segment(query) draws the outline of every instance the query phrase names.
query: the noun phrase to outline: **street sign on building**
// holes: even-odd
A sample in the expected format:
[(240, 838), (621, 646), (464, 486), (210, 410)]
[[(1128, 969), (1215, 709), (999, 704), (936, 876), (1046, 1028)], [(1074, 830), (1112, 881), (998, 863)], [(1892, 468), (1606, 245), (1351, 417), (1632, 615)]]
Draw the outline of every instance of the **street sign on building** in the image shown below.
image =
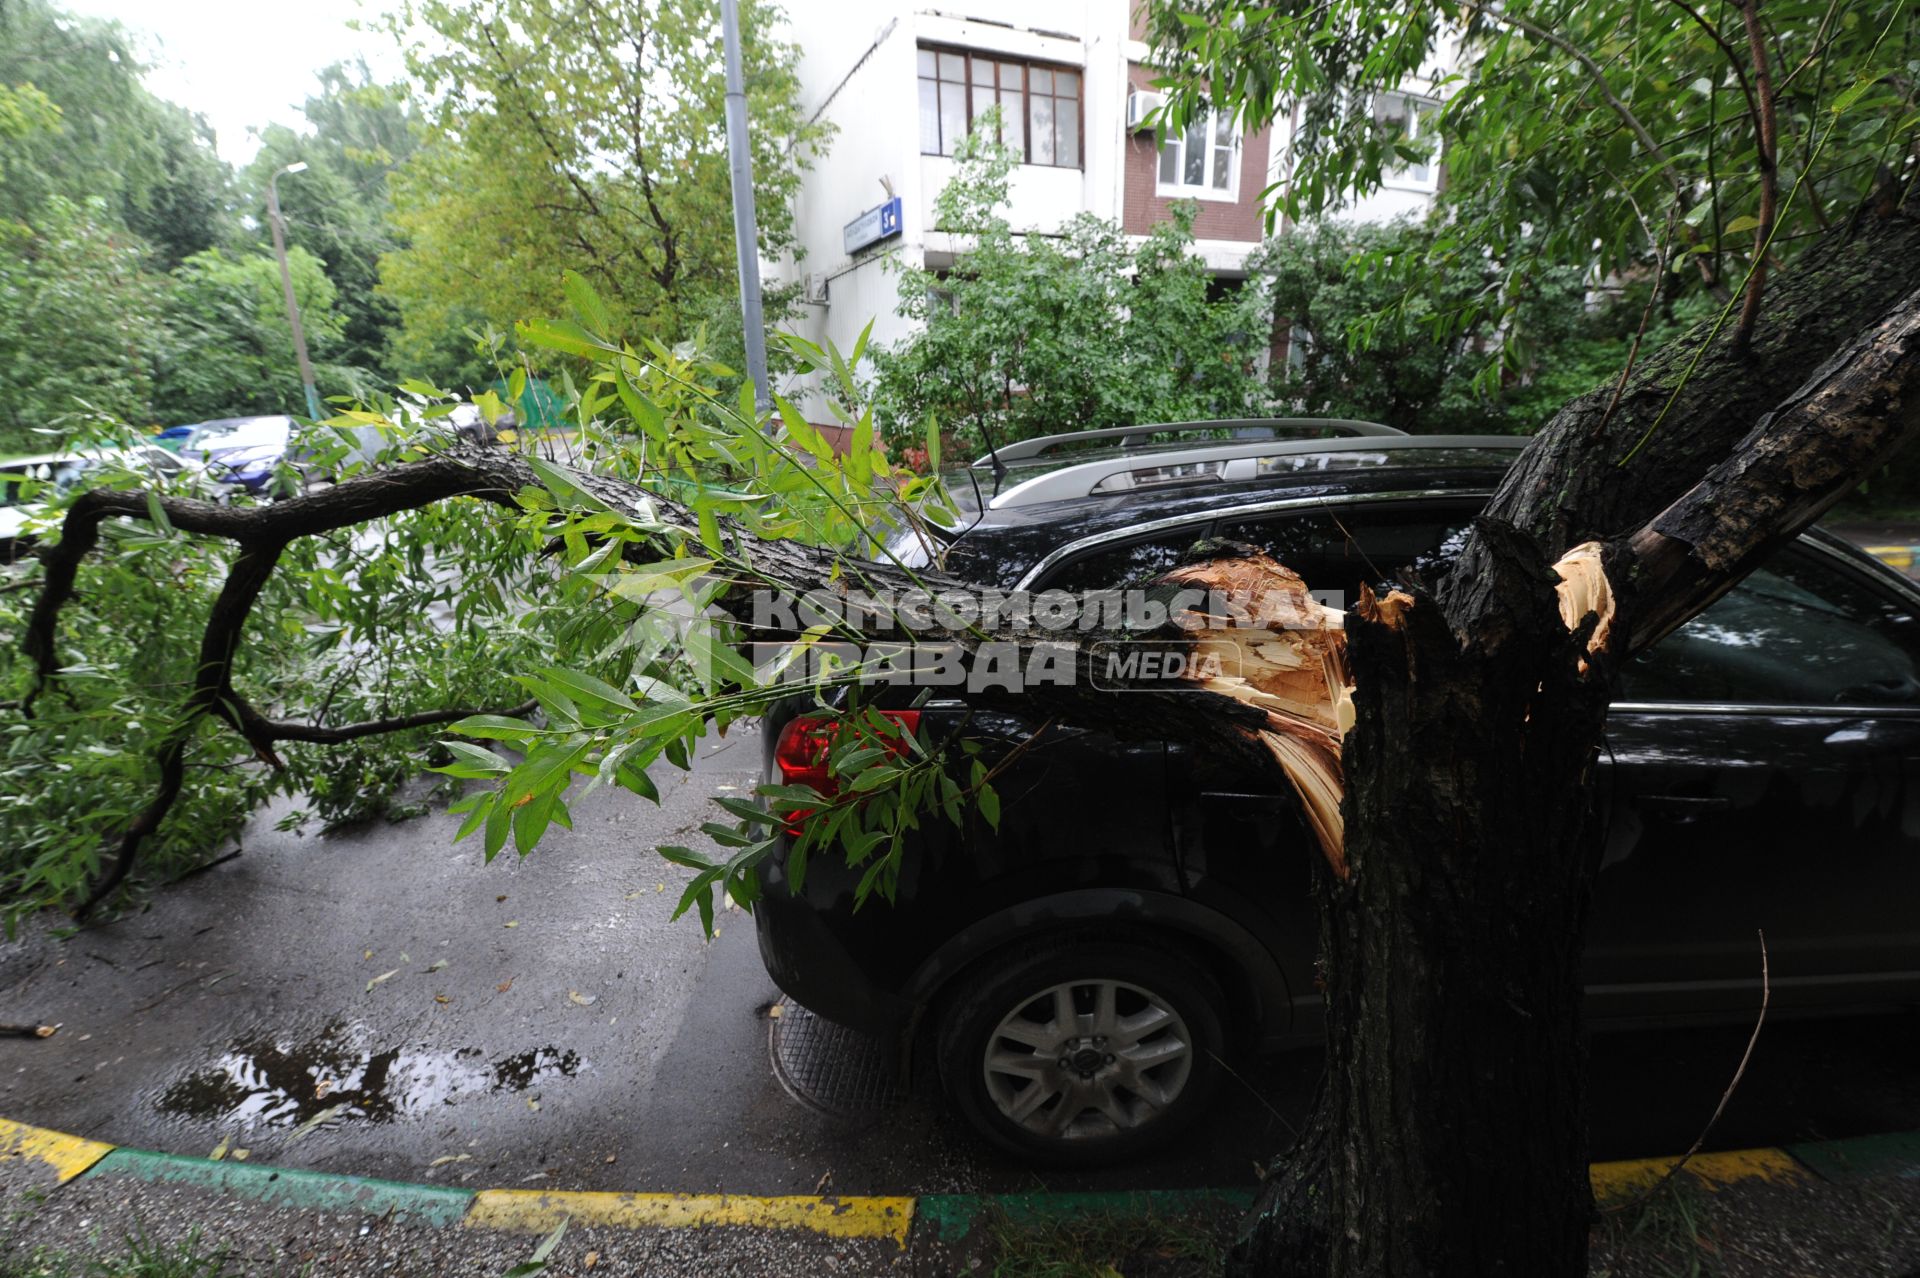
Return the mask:
[(843, 240), (846, 253), (851, 254), (886, 239), (899, 236), (903, 230), (902, 199), (896, 196), (879, 205), (864, 212), (843, 227)]

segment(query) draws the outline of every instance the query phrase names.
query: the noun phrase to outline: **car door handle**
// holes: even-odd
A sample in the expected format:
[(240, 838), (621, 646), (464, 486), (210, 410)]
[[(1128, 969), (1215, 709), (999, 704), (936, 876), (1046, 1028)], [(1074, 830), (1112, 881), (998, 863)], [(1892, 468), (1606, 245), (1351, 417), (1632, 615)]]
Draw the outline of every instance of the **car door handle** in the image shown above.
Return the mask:
[(1732, 800), (1725, 796), (1643, 795), (1637, 801), (1639, 807), (1652, 812), (1664, 812), (1680, 815), (1690, 815), (1732, 808)]

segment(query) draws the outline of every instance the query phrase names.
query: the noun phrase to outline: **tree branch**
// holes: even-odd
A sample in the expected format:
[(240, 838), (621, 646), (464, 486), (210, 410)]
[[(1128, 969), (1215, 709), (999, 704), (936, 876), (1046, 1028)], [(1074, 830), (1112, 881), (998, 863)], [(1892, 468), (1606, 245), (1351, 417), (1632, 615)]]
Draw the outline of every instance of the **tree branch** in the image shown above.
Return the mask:
[(1778, 195), (1777, 160), (1777, 124), (1765, 42), (1759, 18), (1759, 0), (1740, 0), (1754, 68), (1758, 102), (1756, 157), (1760, 180), (1760, 206), (1755, 236), (1754, 261), (1733, 342), (1736, 348), (1745, 350), (1757, 320), (1768, 273), (1767, 257), (1773, 233)]
[(1632, 651), (1648, 647), (1715, 598), (1776, 546), (1799, 534), (1920, 427), (1920, 290), (1914, 291), (1830, 357), (1794, 395), (1760, 421), (1727, 458), (1626, 540), (1634, 559)]

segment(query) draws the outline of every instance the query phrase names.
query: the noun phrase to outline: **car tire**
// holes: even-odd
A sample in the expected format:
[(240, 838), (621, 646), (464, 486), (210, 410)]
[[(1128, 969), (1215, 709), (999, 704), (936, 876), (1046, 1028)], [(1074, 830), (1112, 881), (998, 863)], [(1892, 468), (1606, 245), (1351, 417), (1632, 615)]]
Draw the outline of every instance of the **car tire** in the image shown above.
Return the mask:
[(1141, 1154), (1185, 1132), (1210, 1102), (1224, 1048), (1224, 997), (1206, 970), (1175, 953), (1133, 942), (1087, 939), (1022, 946), (969, 973), (945, 1005), (939, 1029), (938, 1058), (942, 1083), (961, 1114), (988, 1140), (1026, 1159), (1064, 1165), (1098, 1164)]

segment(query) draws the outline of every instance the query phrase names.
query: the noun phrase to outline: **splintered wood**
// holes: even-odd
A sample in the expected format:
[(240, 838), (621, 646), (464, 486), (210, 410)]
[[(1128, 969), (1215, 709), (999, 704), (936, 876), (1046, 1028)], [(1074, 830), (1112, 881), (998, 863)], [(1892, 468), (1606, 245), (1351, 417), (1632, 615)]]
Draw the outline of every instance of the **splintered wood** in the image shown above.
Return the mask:
[[(1352, 683), (1348, 669), (1343, 613), (1314, 600), (1299, 576), (1264, 554), (1186, 565), (1162, 578), (1170, 584), (1207, 590), (1224, 608), (1226, 615), (1189, 615), (1186, 622), (1195, 629), (1196, 671), (1219, 670), (1222, 674), (1194, 676), (1204, 689), (1262, 709), (1268, 722), (1257, 733), (1301, 798), (1306, 817), (1334, 874), (1348, 878), (1341, 805), (1344, 785), (1340, 741), (1353, 722)], [(1363, 604), (1392, 611), (1392, 616), (1377, 618), (1393, 625), (1412, 600), (1397, 591), (1386, 601), (1363, 600)]]
[[(1352, 680), (1348, 667), (1343, 613), (1314, 600), (1300, 576), (1266, 555), (1253, 555), (1188, 564), (1165, 575), (1163, 583), (1208, 591), (1225, 613), (1190, 611), (1184, 619), (1194, 638), (1193, 680), (1207, 690), (1262, 709), (1268, 722), (1257, 733), (1301, 799), (1306, 817), (1334, 874), (1344, 881), (1350, 875), (1344, 849), (1342, 739), (1353, 723)], [(1571, 632), (1591, 614), (1597, 616), (1587, 653), (1599, 652), (1609, 642), (1616, 606), (1596, 541), (1573, 548), (1555, 564), (1560, 615)], [(1380, 598), (1363, 586), (1355, 614), (1377, 624), (1400, 629), (1415, 601), (1397, 589)]]
[[(1602, 547), (1598, 541), (1589, 541), (1573, 548), (1554, 564), (1554, 570), (1560, 578), (1556, 591), (1561, 619), (1569, 632), (1576, 631), (1590, 613), (1596, 615), (1597, 622), (1586, 646), (1589, 655), (1603, 650), (1610, 639), (1615, 610), (1615, 600), (1602, 563)], [(1589, 665), (1584, 658), (1580, 662), (1580, 672), (1586, 673)]]

